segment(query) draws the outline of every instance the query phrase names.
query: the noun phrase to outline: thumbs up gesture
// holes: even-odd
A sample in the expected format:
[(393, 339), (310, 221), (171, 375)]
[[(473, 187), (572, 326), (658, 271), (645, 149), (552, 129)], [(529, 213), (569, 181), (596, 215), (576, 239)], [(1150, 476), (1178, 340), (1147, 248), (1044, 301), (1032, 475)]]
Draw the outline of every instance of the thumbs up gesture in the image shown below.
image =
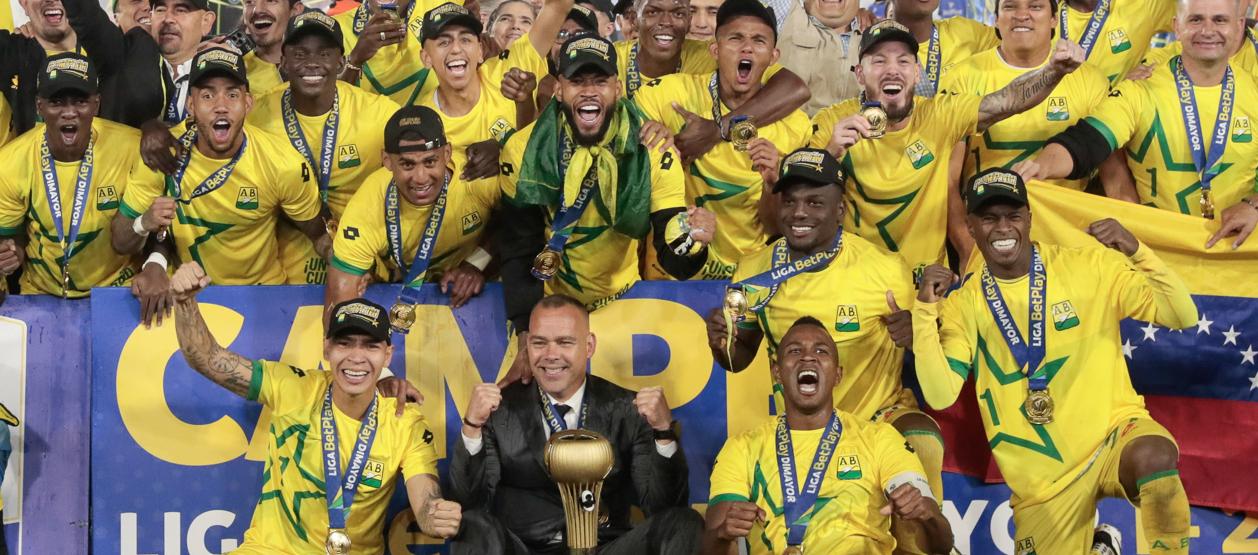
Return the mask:
[(886, 291), (886, 297), (890, 313), (879, 318), (887, 326), (889, 335), (897, 347), (908, 349), (912, 347), (912, 320), (910, 312), (899, 307), (892, 291)]

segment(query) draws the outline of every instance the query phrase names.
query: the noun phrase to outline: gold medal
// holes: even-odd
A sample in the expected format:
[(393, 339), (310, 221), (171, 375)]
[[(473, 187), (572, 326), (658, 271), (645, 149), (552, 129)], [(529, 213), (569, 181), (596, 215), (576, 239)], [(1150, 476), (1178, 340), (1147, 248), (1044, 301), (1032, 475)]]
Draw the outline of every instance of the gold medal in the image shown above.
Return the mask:
[(745, 317), (748, 310), (748, 300), (745, 293), (742, 289), (735, 287), (731, 287), (726, 289), (723, 306), (723, 310), (730, 319), (736, 322), (742, 321)]
[(1207, 219), (1215, 219), (1215, 209), (1210, 189), (1203, 189), (1201, 191), (1200, 204), (1203, 217)]
[(783, 551), (783, 555), (803, 555), (804, 552), (802, 546), (796, 545), (790, 545)]
[(551, 279), (555, 276), (561, 263), (562, 258), (560, 252), (553, 250), (548, 247), (538, 254), (533, 261), (532, 275), (538, 279), (544, 281)]
[(730, 132), (730, 139), (736, 151), (744, 152), (748, 150), (750, 142), (758, 137), (758, 133), (757, 128), (750, 117), (743, 117), (733, 123)]
[(406, 334), (415, 322), (416, 318), (416, 312), (415, 305), (401, 302), (397, 302), (389, 309), (389, 319), (392, 330), (396, 332)]
[(1036, 425), (1045, 425), (1053, 422), (1054, 403), (1047, 389), (1042, 390), (1029, 390), (1028, 395), (1024, 403), (1024, 408), (1029, 422)]
[(325, 221), (325, 227), (326, 231), (329, 236), (334, 237), (339, 227), (339, 221), (335, 219), (330, 218)]
[(325, 544), (327, 555), (347, 555), (350, 553), (351, 541), (348, 535), (344, 530), (338, 529), (333, 529), (328, 532), (327, 540)]
[(888, 115), (879, 102), (866, 102), (859, 113), (866, 119), (870, 126), (869, 138), (880, 138), (885, 135), (888, 119)]

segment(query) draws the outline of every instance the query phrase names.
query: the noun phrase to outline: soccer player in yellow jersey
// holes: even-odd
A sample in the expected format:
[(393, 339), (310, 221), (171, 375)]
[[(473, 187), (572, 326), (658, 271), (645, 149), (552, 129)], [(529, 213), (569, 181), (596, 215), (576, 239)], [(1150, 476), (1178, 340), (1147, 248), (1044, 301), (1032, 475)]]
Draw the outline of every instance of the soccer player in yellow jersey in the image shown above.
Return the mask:
[(1220, 219), (1220, 227), (1206, 242), (1208, 249), (1223, 237), (1236, 236), (1232, 248), (1242, 244), (1258, 223), (1258, 192), (1254, 183), (1258, 170), (1258, 143), (1254, 139), (1253, 122), (1258, 123), (1258, 85), (1253, 76), (1230, 66), (1229, 59), (1242, 37), (1240, 7), (1232, 0), (1186, 0), (1174, 24), (1184, 52), (1159, 66), (1147, 80), (1121, 82), (1090, 116), (1050, 140), (1036, 159), (1014, 166), (1026, 179), (1074, 178), (1087, 173), (1113, 151), (1123, 147), (1141, 202), (1174, 212)]
[[(826, 323), (806, 315), (792, 322), (782, 338), (782, 349), (771, 367), (775, 380), (782, 384), (785, 402), (782, 416), (727, 441), (718, 455), (712, 471), (703, 553), (710, 555), (738, 554), (737, 540), (747, 538), (750, 554), (823, 553), (827, 555), (890, 554), (895, 548), (947, 554), (953, 547), (952, 531), (910, 445), (891, 426), (835, 409), (833, 392), (845, 377), (843, 361)], [(922, 531), (918, 545), (898, 545), (890, 530), (893, 521), (903, 527), (911, 526)]]
[(219, 284), (284, 284), (285, 270), (277, 261), (276, 225), (281, 214), (311, 239), (322, 257), (330, 251), (331, 243), (312, 170), (285, 139), (246, 124), (245, 119), (253, 104), (241, 56), (234, 50), (216, 47), (199, 52), (192, 63), (188, 109), (196, 124), (181, 137), (180, 165), (173, 175), (158, 174), (139, 162), (134, 166), (112, 228), (114, 249), (121, 253), (139, 253), (149, 233), (173, 242), (181, 262), (198, 261)]
[[(286, 137), (294, 150), (304, 157), (334, 222), (339, 219), (350, 199), (367, 177), (380, 168), (385, 123), (399, 107), (389, 99), (336, 80), (343, 63), (342, 32), (336, 20), (315, 9), (289, 19), (282, 65), (292, 80), (281, 88), (259, 98), (246, 121), (265, 131)], [(326, 264), (305, 234), (282, 220), (278, 226), (280, 260), (286, 271), (288, 284), (321, 284), (325, 282)]]
[[(1001, 89), (983, 97), (950, 94), (916, 99), (913, 91), (919, 77), (918, 42), (904, 26), (892, 21), (881, 21), (863, 33), (856, 75), (864, 90), (861, 98), (848, 100), (819, 112), (814, 118), (814, 133), (809, 146), (830, 150), (842, 163), (848, 178), (851, 209), (847, 211), (846, 228), (885, 249), (901, 253), (914, 270), (945, 260), (945, 243), (948, 230), (949, 203), (955, 200), (949, 193), (948, 171), (953, 147), (965, 136), (982, 132), (995, 123), (1042, 103), (1061, 79), (1082, 64), (1082, 51), (1073, 43), (1059, 40), (1048, 64), (1019, 77)], [(874, 103), (882, 110), (885, 135), (874, 134), (863, 108)]]
[[(936, 21), (933, 16), (939, 5), (939, 0), (893, 0), (891, 7), (895, 21), (907, 27), (921, 46), (925, 46), (925, 52), (921, 54), (921, 76), (916, 88), (915, 94), (926, 97), (934, 96), (941, 87), (943, 77), (959, 64), (976, 54), (996, 47), (999, 43), (997, 32), (991, 27), (973, 19), (957, 16)], [(996, 0), (998, 4), (1005, 0)], [(1051, 4), (1057, 6), (1055, 0)]]
[(364, 299), (353, 299), (335, 307), (323, 344), (323, 354), (331, 371), (301, 369), (278, 362), (249, 359), (222, 347), (211, 334), (195, 297), (211, 280), (194, 261), (179, 267), (170, 284), (176, 299), (176, 331), (180, 347), (189, 366), (232, 393), (267, 406), (272, 416), (264, 484), (243, 544), (234, 553), (245, 555), (272, 555), (278, 553), (325, 553), (376, 553), (384, 553), (385, 514), (400, 474), (412, 512), (422, 532), (441, 539), (456, 535), (463, 515), (459, 504), (441, 498), (432, 431), (415, 405), (395, 412), (398, 401), (376, 393), (376, 379), (394, 354), (385, 309)]
[[(718, 231), (709, 249), (707, 262), (695, 279), (728, 279), (743, 256), (763, 246), (774, 229), (772, 217), (772, 194), (765, 188), (772, 185), (781, 154), (802, 147), (808, 140), (808, 117), (797, 109), (788, 117), (766, 125), (757, 125), (758, 138), (740, 146), (730, 142), (722, 142), (692, 163), (687, 180), (687, 203), (711, 209), (718, 221)], [(777, 58), (774, 14), (757, 0), (726, 0), (718, 12), (716, 40), (711, 46), (720, 70), (704, 75), (678, 73), (648, 82), (633, 99), (648, 118), (661, 122), (674, 133), (681, 132), (687, 121), (674, 106), (680, 105), (684, 111), (711, 115), (714, 121), (746, 102), (763, 87), (762, 76)], [(666, 278), (667, 274), (652, 259), (648, 268), (648, 279)]]
[(965, 381), (972, 376), (989, 443), (1002, 475), (1011, 489), (1016, 553), (1085, 553), (1092, 544), (1096, 503), (1099, 497), (1123, 497), (1140, 507), (1145, 553), (1187, 553), (1190, 530), (1188, 501), (1176, 469), (1177, 447), (1169, 433), (1149, 416), (1141, 396), (1133, 390), (1120, 344), (1119, 321), (1129, 317), (1176, 329), (1192, 326), (1199, 315), (1187, 288), (1153, 253), (1113, 219), (1094, 222), (1087, 230), (1102, 246), (1069, 248), (1031, 242), (1032, 215), (1023, 181), (1016, 173), (996, 168), (979, 174), (966, 187), (967, 225), (983, 258), (982, 268), (946, 299), (942, 298), (958, 278), (940, 265), (926, 270), (913, 311), (913, 345), (917, 372), (926, 401), (937, 410), (953, 405)]
[(484, 232), (492, 211), (496, 209), (502, 191), (494, 180), (467, 181), (460, 177), (451, 163), (451, 148), (446, 141), (440, 116), (425, 106), (404, 107), (391, 117), (385, 131), (384, 168), (372, 174), (346, 209), (334, 242), (333, 256), (325, 296), (326, 308), (357, 295), (365, 276), (371, 273), (380, 281), (400, 282), (415, 288), (424, 282), (440, 283), (442, 290), (451, 296), (451, 306), (458, 307), (482, 290), (485, 279), (483, 272), (491, 257), (481, 246), (485, 241)]
[(411, 105), (422, 91), (436, 84), (429, 81), (426, 69), (420, 57), (420, 25), (424, 14), (444, 0), (364, 0), (358, 7), (335, 16), (342, 27), (352, 32), (344, 34), (344, 46), (347, 53), (345, 68), (339, 78), (358, 85), (368, 91), (387, 96), (400, 105)]
[(1058, 37), (1074, 41), (1084, 47), (1086, 60), (1106, 75), (1112, 84), (1117, 83), (1143, 59), (1155, 33), (1172, 30), (1172, 22), (1176, 15), (1177, 0), (1064, 0), (1058, 16)]
[[(244, 56), (246, 71), (250, 81), (250, 90), (259, 97), (282, 86), (285, 81), (281, 72), (282, 47), (285, 40), (289, 20), (304, 11), (304, 4), (297, 0), (245, 0), (241, 24), (255, 43), (255, 48)], [(334, 80), (341, 69), (339, 67), (337, 73), (332, 76)]]
[(539, 77), (547, 72), (546, 57), (572, 5), (572, 0), (553, 0), (545, 5), (530, 31), (493, 59), (483, 60), (480, 35), (482, 28), (480, 20), (460, 5), (450, 3), (442, 4), (424, 15), (421, 31), (423, 61), (437, 77), (438, 85), (421, 93), (415, 102), (439, 112), (443, 118), (448, 142), (453, 148), (455, 165), (461, 169), (464, 178), (477, 179), (497, 175), (501, 144), (517, 129), (531, 122), (537, 111), (531, 87), (509, 97), (504, 91), (510, 82), (520, 79), (523, 71)]
[(110, 245), (110, 221), (118, 208), (129, 170), (138, 158), (139, 136), (135, 129), (95, 117), (100, 104), (96, 71), (87, 58), (70, 52), (49, 57), (39, 75), (36, 108), (44, 122), (0, 149), (0, 159), (5, 160), (6, 170), (0, 173), (0, 259), (11, 261), (0, 267), (0, 274), (9, 275), (21, 264), (24, 269), (19, 283), (22, 294), (46, 294), (74, 298), (87, 297), (93, 287), (128, 285), (140, 267), (132, 257), (117, 254)]

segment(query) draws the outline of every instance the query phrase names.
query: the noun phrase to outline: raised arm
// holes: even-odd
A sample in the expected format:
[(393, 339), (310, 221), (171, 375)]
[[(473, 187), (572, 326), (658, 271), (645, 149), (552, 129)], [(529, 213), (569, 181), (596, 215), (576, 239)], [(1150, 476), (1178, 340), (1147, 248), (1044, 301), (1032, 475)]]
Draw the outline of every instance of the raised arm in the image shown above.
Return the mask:
[(198, 292), (210, 284), (210, 279), (197, 262), (188, 262), (177, 270), (171, 280), (171, 288), (176, 300), (175, 318), (177, 338), (182, 352), (189, 366), (215, 383), (242, 397), (248, 397), (253, 373), (252, 361), (220, 346), (211, 333), (200, 311), (195, 297)]
[(979, 106), (979, 118), (977, 130), (980, 133), (1003, 119), (1027, 110), (1043, 102), (1063, 77), (1078, 68), (1085, 61), (1085, 54), (1079, 45), (1068, 40), (1059, 40), (1049, 63), (1039, 69), (1020, 76), (1003, 88), (984, 97)]
[[(96, 67), (102, 79), (117, 73), (127, 61), (126, 44), (122, 30), (112, 21), (98, 2), (90, 0), (63, 0), (62, 4), (71, 27), (75, 32), (78, 42)], [(152, 60), (156, 64), (160, 61)]]
[(936, 410), (946, 409), (955, 402), (967, 377), (952, 367), (946, 355), (938, 321), (940, 307), (943, 295), (956, 279), (950, 270), (940, 265), (931, 265), (924, 271), (917, 300), (912, 310), (913, 326), (913, 350), (917, 375), (927, 403)]
[(532, 45), (536, 51), (543, 59), (547, 58), (562, 26), (568, 14), (574, 6), (574, 0), (547, 0), (543, 6), (528, 34)]

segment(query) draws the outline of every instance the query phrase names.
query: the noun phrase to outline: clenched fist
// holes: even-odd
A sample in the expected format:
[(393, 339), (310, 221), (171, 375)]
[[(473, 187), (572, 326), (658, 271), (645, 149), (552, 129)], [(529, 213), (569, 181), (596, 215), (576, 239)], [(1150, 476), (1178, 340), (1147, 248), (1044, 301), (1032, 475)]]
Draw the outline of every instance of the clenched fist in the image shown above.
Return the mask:
[(766, 513), (755, 504), (750, 502), (740, 501), (731, 503), (722, 520), (718, 525), (717, 536), (722, 540), (731, 541), (747, 537), (757, 522), (764, 520)]
[(479, 437), (480, 429), (485, 425), (493, 411), (497, 410), (502, 398), (500, 389), (497, 385), (490, 383), (483, 383), (476, 386), (464, 414), (464, 434), (470, 437)]
[(432, 499), (424, 510), (423, 518), (420, 524), (421, 530), (424, 534), (437, 538), (449, 538), (454, 536), (458, 533), (461, 522), (461, 505), (454, 501), (443, 499)]
[(178, 268), (170, 280), (170, 288), (177, 301), (184, 302), (191, 300), (203, 289), (210, 284), (211, 279), (197, 262), (188, 262)]
[(532, 101), (533, 93), (537, 86), (537, 80), (535, 74), (523, 70), (519, 68), (511, 68), (503, 77), (501, 88), (502, 95), (507, 98), (516, 102)]
[(960, 279), (947, 268), (938, 264), (925, 267), (919, 287), (917, 301), (927, 303), (935, 303), (942, 299), (947, 290)]
[(687, 209), (687, 215), (690, 227), (691, 227), (690, 236), (694, 240), (703, 244), (709, 244), (713, 240), (717, 223), (715, 215), (710, 211), (704, 208), (698, 207), (691, 207)]
[(1081, 46), (1074, 42), (1066, 39), (1058, 40), (1050, 62), (1050, 67), (1059, 74), (1064, 75), (1071, 73), (1086, 61), (1086, 55)]
[(634, 404), (638, 412), (653, 430), (662, 431), (669, 429), (672, 424), (671, 412), (664, 394), (662, 387), (648, 387), (639, 391), (634, 400)]
[(176, 213), (176, 202), (174, 198), (165, 196), (154, 198), (153, 204), (141, 215), (141, 225), (143, 229), (150, 233), (157, 232), (160, 228), (171, 225), (174, 220)]

